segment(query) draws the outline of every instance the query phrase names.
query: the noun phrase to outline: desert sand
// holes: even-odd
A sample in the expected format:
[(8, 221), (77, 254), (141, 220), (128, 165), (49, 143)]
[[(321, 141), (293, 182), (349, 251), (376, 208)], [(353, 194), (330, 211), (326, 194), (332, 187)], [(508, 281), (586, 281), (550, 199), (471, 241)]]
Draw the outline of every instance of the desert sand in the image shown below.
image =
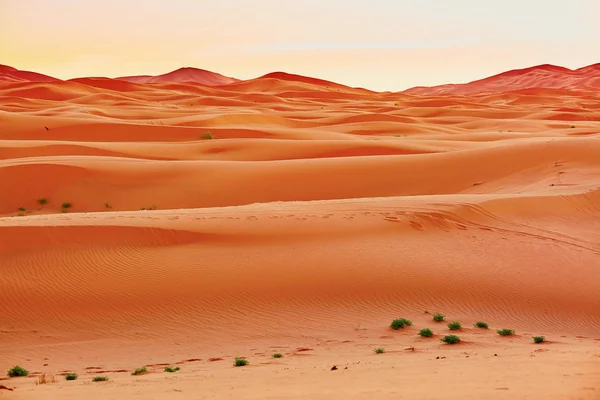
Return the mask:
[[(457, 88), (418, 88), (402, 93), (379, 93), (281, 72), (247, 81), (185, 69), (158, 77), (82, 78), (65, 81), (3, 67), (0, 94), (0, 372), (19, 364), (30, 371), (30, 377), (0, 378), (0, 398), (13, 399), (384, 399), (600, 399), (600, 96), (596, 86), (600, 69), (593, 65), (579, 72), (544, 66), (505, 74)], [(394, 331), (389, 323), (400, 316), (412, 320), (414, 325)], [(40, 373), (54, 374), (56, 384), (35, 385)], [(453, 332), (462, 339), (457, 345), (443, 344), (440, 338)], [(501, 328), (515, 329), (516, 335), (502, 337), (495, 332)], [(234, 357), (246, 357), (248, 366), (234, 368)], [(149, 372), (133, 377), (130, 372), (144, 364)], [(462, 329), (452, 332), (445, 324), (460, 320)], [(64, 381), (67, 370), (80, 374), (76, 381)], [(445, 313), (446, 323), (431, 320), (435, 312)], [(162, 372), (165, 365), (181, 366), (177, 373)], [(417, 333), (427, 327), (435, 334), (427, 339)], [(489, 329), (474, 328), (475, 321), (487, 321)], [(91, 382), (97, 374), (109, 377), (108, 382)], [(547, 342), (535, 344), (531, 336), (544, 335)]]

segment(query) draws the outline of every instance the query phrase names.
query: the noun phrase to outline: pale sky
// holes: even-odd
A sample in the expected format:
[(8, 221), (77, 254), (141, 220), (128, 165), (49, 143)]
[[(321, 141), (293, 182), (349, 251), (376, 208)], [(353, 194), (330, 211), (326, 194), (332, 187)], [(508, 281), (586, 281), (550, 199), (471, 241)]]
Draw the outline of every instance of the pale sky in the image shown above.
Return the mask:
[(157, 75), (185, 66), (203, 68), (241, 79), (254, 78), (276, 70), (301, 74), (381, 91), (394, 91), (416, 86), (466, 82), (508, 70), (547, 63), (576, 68), (600, 62), (600, 0), (362, 0), (4, 0), (0, 0), (0, 63), (65, 79), (86, 76)]

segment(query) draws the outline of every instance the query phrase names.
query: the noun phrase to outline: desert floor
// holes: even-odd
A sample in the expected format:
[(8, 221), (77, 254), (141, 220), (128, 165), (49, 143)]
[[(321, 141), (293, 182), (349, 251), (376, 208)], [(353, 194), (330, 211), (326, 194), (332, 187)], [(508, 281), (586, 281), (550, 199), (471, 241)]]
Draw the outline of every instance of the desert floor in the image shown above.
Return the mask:
[[(186, 84), (137, 84), (97, 78), (55, 83), (3, 82), (0, 91), (0, 372), (18, 364), (32, 372), (29, 377), (0, 380), (0, 398), (13, 399), (302, 399), (600, 399), (600, 98), (598, 93), (543, 89), (470, 96), (420, 96), (372, 92), (281, 74), (215, 88)], [(452, 331), (430, 317), (437, 311), (462, 324), (460, 344), (444, 345), (439, 339)], [(395, 331), (389, 327), (392, 318), (410, 318), (414, 325)], [(40, 373), (55, 374), (56, 384), (35, 385)], [(515, 336), (499, 337), (497, 328), (516, 329)], [(150, 373), (132, 377), (132, 370), (146, 364)], [(233, 367), (235, 356), (248, 358), (247, 367)], [(181, 366), (179, 373), (163, 373), (164, 364)], [(77, 371), (79, 380), (64, 381), (64, 371)], [(435, 336), (421, 339), (419, 329), (431, 327)], [(109, 382), (90, 382), (95, 375), (109, 376)], [(533, 344), (534, 335), (545, 335), (547, 343)], [(473, 327), (478, 320), (489, 322), (488, 330)]]

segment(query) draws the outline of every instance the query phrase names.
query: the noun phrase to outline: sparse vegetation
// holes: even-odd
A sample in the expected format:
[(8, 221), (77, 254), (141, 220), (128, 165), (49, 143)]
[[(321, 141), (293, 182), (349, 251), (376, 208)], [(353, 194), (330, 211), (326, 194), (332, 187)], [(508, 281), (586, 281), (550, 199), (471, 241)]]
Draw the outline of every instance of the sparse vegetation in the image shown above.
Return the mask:
[(76, 380), (78, 378), (78, 374), (74, 373), (69, 373), (65, 374), (65, 379), (68, 380)]
[(443, 314), (439, 313), (435, 313), (433, 316), (433, 320), (437, 322), (441, 322), (444, 321), (445, 316)]
[(26, 210), (24, 207), (20, 207), (19, 206), (18, 211), (23, 212), (27, 211)]
[(376, 354), (381, 354), (385, 352), (385, 349), (380, 347), (377, 348), (375, 348), (374, 351)]
[(571, 125), (572, 130), (574, 127), (575, 129), (575, 125)]
[(167, 366), (164, 368), (164, 372), (167, 372), (172, 373), (176, 372), (180, 370), (180, 367), (177, 367)]
[(502, 336), (508, 336), (513, 335), (515, 334), (515, 330), (507, 329), (499, 329), (501, 330), (497, 330), (497, 333)]
[(28, 376), (29, 374), (28, 370), (25, 369), (17, 365), (8, 370), (7, 375), (10, 377), (15, 377)]
[(419, 331), (419, 335), (423, 337), (430, 337), (434, 334), (433, 333), (430, 328), (424, 328)]
[(406, 326), (411, 326), (413, 322), (404, 318), (399, 318), (401, 319), (397, 319), (393, 320), (390, 326), (392, 329), (397, 330), (405, 327)]
[(541, 343), (545, 341), (545, 337), (543, 336), (534, 336), (533, 339), (534, 343)]
[(234, 362), (234, 366), (238, 367), (245, 366), (249, 363), (248, 362), (245, 358), (237, 357), (236, 357)]
[(63, 202), (61, 206), (62, 206), (63, 209), (69, 209), (72, 205), (72, 203), (68, 202)]
[(101, 382), (110, 380), (105, 376), (96, 376), (92, 378), (93, 383), (94, 382)]
[(475, 323), (474, 326), (479, 328), (488, 329), (488, 324), (485, 322), (479, 321)]
[(214, 139), (214, 138), (211, 132), (207, 132), (201, 136), (201, 139), (205, 140), (209, 140)]
[(148, 210), (156, 210), (156, 205), (153, 205), (149, 207), (144, 207), (140, 208), (141, 211)]
[(109, 209), (113, 207), (112, 206), (110, 203), (106, 202), (104, 204), (105, 208)]
[(42, 206), (44, 206), (46, 203), (47, 205), (48, 199), (46, 198), (41, 198), (36, 201)]
[(461, 329), (461, 325), (460, 322), (455, 321), (453, 322), (452, 322), (447, 325), (450, 330), (457, 330)]
[(454, 335), (447, 335), (442, 338), (441, 341), (447, 344), (454, 344), (460, 342), (460, 338), (458, 336)]
[(138, 368), (132, 372), (132, 375), (139, 375), (147, 372), (147, 370), (146, 366), (141, 366), (143, 367)]
[(19, 211), (17, 215), (20, 216), (25, 216), (25, 212), (21, 211)]
[(284, 356), (280, 353), (274, 353), (273, 356), (273, 358), (281, 358)]

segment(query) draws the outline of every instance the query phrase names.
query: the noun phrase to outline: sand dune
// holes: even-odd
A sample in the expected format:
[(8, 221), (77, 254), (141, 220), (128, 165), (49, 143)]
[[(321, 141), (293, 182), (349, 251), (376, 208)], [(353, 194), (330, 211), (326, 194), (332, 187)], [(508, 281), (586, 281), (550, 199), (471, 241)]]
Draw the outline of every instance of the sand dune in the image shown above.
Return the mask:
[(115, 78), (119, 80), (145, 84), (150, 83), (175, 82), (192, 82), (210, 86), (225, 85), (239, 81), (234, 78), (224, 76), (220, 74), (205, 70), (187, 67), (189, 68), (181, 68), (172, 72), (156, 76), (150, 76), (146, 75), (140, 76), (132, 76)]
[(403, 92), (408, 94), (435, 95), (445, 94), (464, 95), (483, 93), (492, 93), (514, 91), (534, 88), (555, 89), (571, 89), (598, 90), (600, 86), (600, 64), (596, 64), (574, 70), (552, 65), (543, 65), (505, 72), (494, 76), (464, 84), (452, 84), (429, 87), (417, 87), (409, 89)]
[[(42, 371), (57, 374), (59, 383), (36, 386), (33, 378), (7, 379), (0, 383), (15, 391), (0, 391), (11, 398), (130, 398), (163, 395), (169, 398), (342, 398), (503, 399), (507, 398), (596, 399), (599, 392), (600, 270), (600, 98), (594, 89), (595, 65), (574, 71), (550, 66), (509, 72), (477, 86), (491, 93), (439, 91), (432, 94), (380, 93), (280, 72), (247, 81), (212, 85), (178, 80), (83, 78), (60, 82), (33, 82), (5, 79), (0, 84), (0, 267), (0, 371), (19, 364), (38, 376)], [(437, 310), (462, 323), (459, 345), (443, 345), (439, 339), (452, 331), (430, 317)], [(413, 320), (413, 326), (397, 332), (388, 327), (391, 320), (402, 316)], [(236, 356), (248, 357), (250, 366), (235, 369), (231, 363)], [(504, 338), (495, 333), (496, 328), (516, 329), (517, 335)], [(75, 383), (61, 379), (67, 369), (81, 374)], [(176, 375), (161, 372), (166, 363), (182, 366)], [(147, 364), (150, 373), (132, 378), (130, 371)], [(110, 382), (90, 384), (92, 375), (108, 375)], [(432, 339), (416, 335), (421, 327), (434, 330)], [(472, 327), (478, 319), (490, 323), (489, 331)], [(546, 335), (547, 343), (534, 345), (531, 336)], [(385, 347), (387, 353), (375, 355), (374, 347)]]

